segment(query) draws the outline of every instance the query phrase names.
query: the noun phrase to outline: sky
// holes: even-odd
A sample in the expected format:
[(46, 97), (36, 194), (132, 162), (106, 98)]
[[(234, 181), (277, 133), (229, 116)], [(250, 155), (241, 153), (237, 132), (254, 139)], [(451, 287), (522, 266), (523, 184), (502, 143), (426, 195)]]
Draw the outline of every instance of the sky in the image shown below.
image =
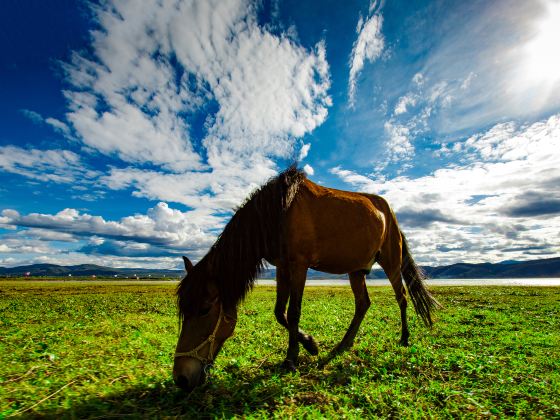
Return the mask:
[(86, 263), (120, 267), (179, 268), (184, 254), (196, 261), (206, 253), (235, 210), (250, 192), (296, 159), (312, 181), (334, 188), (380, 194), (391, 203), (417, 262), (428, 265), (492, 262), (556, 257), (560, 255), (560, 0), (435, 1), (233, 0), (110, 0), (99, 2), (74, 1), (4, 0), (0, 20), (0, 267), (44, 263), (70, 265)]

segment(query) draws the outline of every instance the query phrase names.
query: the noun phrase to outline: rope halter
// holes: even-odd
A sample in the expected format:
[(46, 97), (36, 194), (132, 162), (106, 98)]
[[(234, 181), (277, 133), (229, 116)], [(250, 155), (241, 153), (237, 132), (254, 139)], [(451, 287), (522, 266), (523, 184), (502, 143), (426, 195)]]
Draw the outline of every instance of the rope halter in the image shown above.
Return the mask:
[[(185, 352), (176, 352), (174, 356), (175, 358), (182, 357), (190, 357), (199, 360), (202, 364), (207, 365), (212, 363), (215, 357), (214, 350), (215, 348), (216, 334), (223, 320), (225, 320), (226, 316), (223, 311), (223, 307), (220, 303), (220, 311), (218, 319), (214, 328), (211, 334), (205, 340), (192, 350)], [(206, 357), (201, 356), (198, 352), (206, 346), (208, 343), (209, 347), (208, 353)]]

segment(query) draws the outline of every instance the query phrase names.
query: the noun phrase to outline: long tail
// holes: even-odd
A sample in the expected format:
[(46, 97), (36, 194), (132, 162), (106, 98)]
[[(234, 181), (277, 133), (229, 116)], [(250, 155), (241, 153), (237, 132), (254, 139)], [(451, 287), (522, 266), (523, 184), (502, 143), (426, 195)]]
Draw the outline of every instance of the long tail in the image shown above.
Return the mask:
[(428, 278), (424, 272), (415, 262), (410, 254), (407, 241), (401, 230), (402, 244), (402, 264), (401, 271), (411, 299), (413, 303), (416, 312), (422, 319), (426, 325), (430, 327), (433, 325), (432, 316), (433, 311), (442, 305), (431, 295), (424, 282)]

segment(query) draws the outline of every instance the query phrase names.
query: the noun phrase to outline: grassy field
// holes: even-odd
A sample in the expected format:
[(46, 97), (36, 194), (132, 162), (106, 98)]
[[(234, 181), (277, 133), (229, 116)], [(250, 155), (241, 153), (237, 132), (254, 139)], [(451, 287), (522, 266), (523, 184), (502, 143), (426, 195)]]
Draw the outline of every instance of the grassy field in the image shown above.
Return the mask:
[(360, 330), (354, 348), (320, 369), (317, 363), (342, 336), (353, 314), (353, 299), (349, 288), (308, 287), (304, 300), (302, 327), (315, 335), (322, 348), (318, 358), (304, 353), (297, 373), (285, 373), (278, 369), (287, 345), (287, 333), (276, 324), (273, 316), (274, 288), (258, 287), (241, 307), (235, 336), (227, 342), (206, 385), (188, 396), (174, 387), (171, 378), (172, 353), (178, 336), (172, 285), (127, 285), (75, 283), (26, 285), (22, 282), (0, 281), (0, 418), (14, 416), (79, 417), (228, 417), (236, 415), (247, 417), (377, 417), (515, 417), (560, 418), (560, 288), (484, 287), (433, 287), (436, 295), (446, 308), (438, 313), (435, 328), (426, 330), (410, 309), (411, 347), (398, 347), (399, 327), (398, 308), (389, 287), (370, 287), (372, 306)]

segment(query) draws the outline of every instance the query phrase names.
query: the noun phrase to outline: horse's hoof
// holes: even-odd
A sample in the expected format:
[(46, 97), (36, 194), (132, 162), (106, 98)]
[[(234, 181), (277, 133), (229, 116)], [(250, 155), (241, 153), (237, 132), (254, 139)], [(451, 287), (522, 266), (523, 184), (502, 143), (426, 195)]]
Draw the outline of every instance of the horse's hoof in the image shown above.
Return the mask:
[(307, 338), (301, 342), (305, 350), (312, 355), (318, 355), (319, 351), (318, 345), (317, 343), (312, 336), (307, 336)]
[(337, 345), (331, 352), (332, 355), (335, 356), (344, 352), (350, 349), (353, 345), (353, 341), (351, 342), (342, 342)]
[(408, 339), (401, 339), (399, 342), (400, 345), (404, 347), (408, 347), (409, 343), (408, 345)]
[(290, 372), (294, 372), (296, 371), (296, 367), (294, 362), (292, 360), (286, 359), (282, 362), (281, 367), (282, 369)]

